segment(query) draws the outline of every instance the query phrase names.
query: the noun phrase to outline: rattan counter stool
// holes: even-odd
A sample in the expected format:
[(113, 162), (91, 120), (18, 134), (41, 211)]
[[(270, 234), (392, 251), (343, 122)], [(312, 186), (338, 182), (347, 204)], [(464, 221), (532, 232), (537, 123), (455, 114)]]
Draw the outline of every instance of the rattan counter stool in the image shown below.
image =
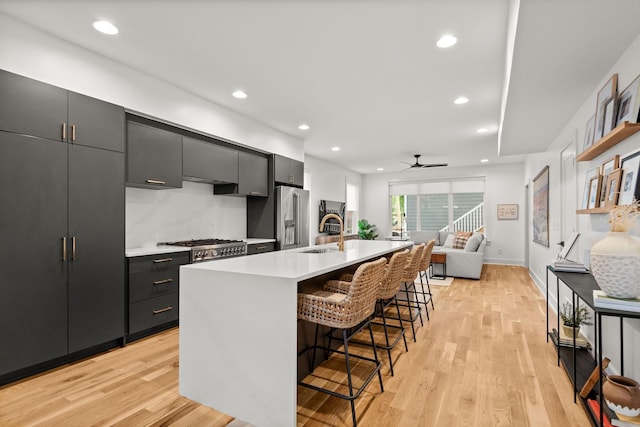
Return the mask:
[[(322, 290), (310, 294), (298, 293), (298, 319), (305, 320), (316, 324), (315, 332), (314, 345), (299, 353), (298, 358), (307, 352), (314, 351), (312, 361), (316, 362), (316, 349), (345, 355), (345, 361), (349, 393), (345, 394), (307, 383), (303, 379), (297, 384), (350, 401), (351, 406), (353, 425), (357, 425), (355, 406), (355, 400), (377, 374), (380, 384), (381, 391), (384, 391), (380, 369), (381, 364), (377, 355), (373, 333), (371, 326), (371, 319), (375, 309), (377, 293), (385, 272), (386, 258), (383, 257), (375, 261), (364, 263), (359, 266), (354, 274), (351, 282), (335, 280), (328, 281)], [(349, 353), (348, 341), (350, 337), (365, 327), (368, 327), (372, 345), (374, 359)], [(374, 363), (372, 370), (361, 386), (355, 393), (352, 379), (350, 357)], [(319, 325), (331, 327), (330, 337), (336, 329), (342, 331), (343, 351), (331, 347), (331, 340), (328, 346), (323, 346), (318, 344)]]
[[(419, 316), (421, 324), (423, 324), (420, 305), (416, 300), (410, 297), (415, 294), (415, 280), (418, 274), (422, 255), (424, 250), (425, 244), (420, 244), (413, 247), (407, 259), (401, 280), (405, 288), (400, 290), (400, 293), (404, 293), (405, 298), (397, 298), (397, 305), (407, 307), (408, 311), (408, 316), (403, 319), (399, 316), (399, 320), (405, 320), (411, 323), (411, 327), (414, 341), (416, 343), (415, 322)], [(388, 317), (392, 319), (396, 318)]]
[[(422, 256), (419, 268), (420, 290), (416, 289), (416, 301), (424, 305), (427, 316), (429, 319), (428, 308), (428, 303), (430, 302), (433, 310), (435, 308), (428, 278), (428, 272), (431, 261), (431, 257), (435, 243), (433, 239), (426, 243)], [(421, 301), (418, 299), (418, 295), (422, 295), (423, 300)], [(425, 283), (426, 282), (427, 290), (425, 293)], [(424, 282), (422, 281), (424, 276)]]

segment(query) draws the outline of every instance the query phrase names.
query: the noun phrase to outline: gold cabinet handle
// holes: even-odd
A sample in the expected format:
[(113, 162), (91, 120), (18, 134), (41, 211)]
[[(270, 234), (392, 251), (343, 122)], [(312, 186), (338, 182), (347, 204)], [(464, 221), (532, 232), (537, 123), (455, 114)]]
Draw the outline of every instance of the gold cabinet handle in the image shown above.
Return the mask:
[(66, 123), (62, 123), (62, 132), (61, 137), (62, 135), (62, 140), (65, 140), (66, 138)]
[(250, 195), (261, 195), (261, 193), (259, 192), (252, 191), (251, 190)]
[(162, 309), (154, 310), (153, 310), (152, 314), (159, 314), (168, 311), (172, 310), (172, 306), (169, 306)]
[(165, 185), (166, 183), (165, 181), (159, 180), (150, 179), (146, 179), (146, 183), (158, 185)]
[(76, 260), (76, 238), (74, 235), (72, 238), (72, 256), (71, 260)]
[(260, 246), (256, 247), (256, 250), (262, 250), (267, 248), (267, 246)]
[(154, 285), (159, 285), (173, 282), (173, 279), (165, 279), (163, 280), (154, 281), (153, 284)]
[(62, 261), (66, 261), (67, 259), (67, 239), (66, 237), (62, 237)]
[(172, 258), (165, 258), (161, 259), (158, 259), (153, 261), (153, 263), (159, 263), (170, 262), (174, 259)]
[(75, 141), (76, 139), (76, 125), (71, 125), (71, 141)]

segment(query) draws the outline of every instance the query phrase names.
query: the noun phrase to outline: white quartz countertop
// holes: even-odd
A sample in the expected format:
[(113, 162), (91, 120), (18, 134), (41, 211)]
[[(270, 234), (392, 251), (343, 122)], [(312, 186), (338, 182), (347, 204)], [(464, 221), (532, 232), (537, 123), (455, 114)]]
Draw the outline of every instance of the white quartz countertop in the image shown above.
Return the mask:
[[(258, 254), (251, 256), (234, 258), (204, 262), (182, 266), (181, 269), (207, 270), (213, 272), (248, 274), (259, 276), (293, 279), (299, 281), (349, 266), (362, 261), (386, 254), (392, 251), (412, 246), (414, 242), (408, 241), (356, 240), (347, 240), (345, 244), (345, 252), (337, 251), (336, 243)], [(317, 250), (320, 249), (336, 249), (336, 250), (324, 253), (304, 253), (310, 250)]]
[(244, 240), (246, 241), (248, 245), (255, 244), (259, 244), (276, 242), (276, 239), (258, 238), (248, 238)]
[(173, 246), (152, 246), (148, 247), (129, 248), (125, 249), (125, 257), (133, 257), (140, 256), (161, 254), (179, 252), (187, 252), (191, 249), (187, 247)]

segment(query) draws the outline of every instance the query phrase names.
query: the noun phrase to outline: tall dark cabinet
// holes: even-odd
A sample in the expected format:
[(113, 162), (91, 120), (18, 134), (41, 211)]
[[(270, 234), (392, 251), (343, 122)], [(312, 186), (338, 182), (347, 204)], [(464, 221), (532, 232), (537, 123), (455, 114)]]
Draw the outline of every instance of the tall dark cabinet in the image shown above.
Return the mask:
[(124, 334), (124, 159), (125, 123), (123, 108), (0, 70), (0, 221), (0, 233), (5, 243), (0, 250), (0, 331), (0, 385), (59, 363), (67, 357), (92, 348), (113, 346)]

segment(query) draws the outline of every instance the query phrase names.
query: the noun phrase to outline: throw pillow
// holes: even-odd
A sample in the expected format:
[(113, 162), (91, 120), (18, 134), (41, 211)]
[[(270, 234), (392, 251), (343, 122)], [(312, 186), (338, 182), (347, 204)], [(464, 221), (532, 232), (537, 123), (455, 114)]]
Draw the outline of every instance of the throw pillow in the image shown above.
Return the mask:
[(454, 248), (455, 236), (454, 234), (448, 234), (443, 246), (449, 248)]
[(472, 234), (471, 232), (461, 232), (459, 231), (455, 233), (453, 248), (456, 249), (464, 249), (468, 241)]
[(478, 249), (481, 243), (481, 239), (478, 237), (474, 235), (474, 236), (470, 237), (467, 242), (464, 248), (465, 252), (477, 252)]

